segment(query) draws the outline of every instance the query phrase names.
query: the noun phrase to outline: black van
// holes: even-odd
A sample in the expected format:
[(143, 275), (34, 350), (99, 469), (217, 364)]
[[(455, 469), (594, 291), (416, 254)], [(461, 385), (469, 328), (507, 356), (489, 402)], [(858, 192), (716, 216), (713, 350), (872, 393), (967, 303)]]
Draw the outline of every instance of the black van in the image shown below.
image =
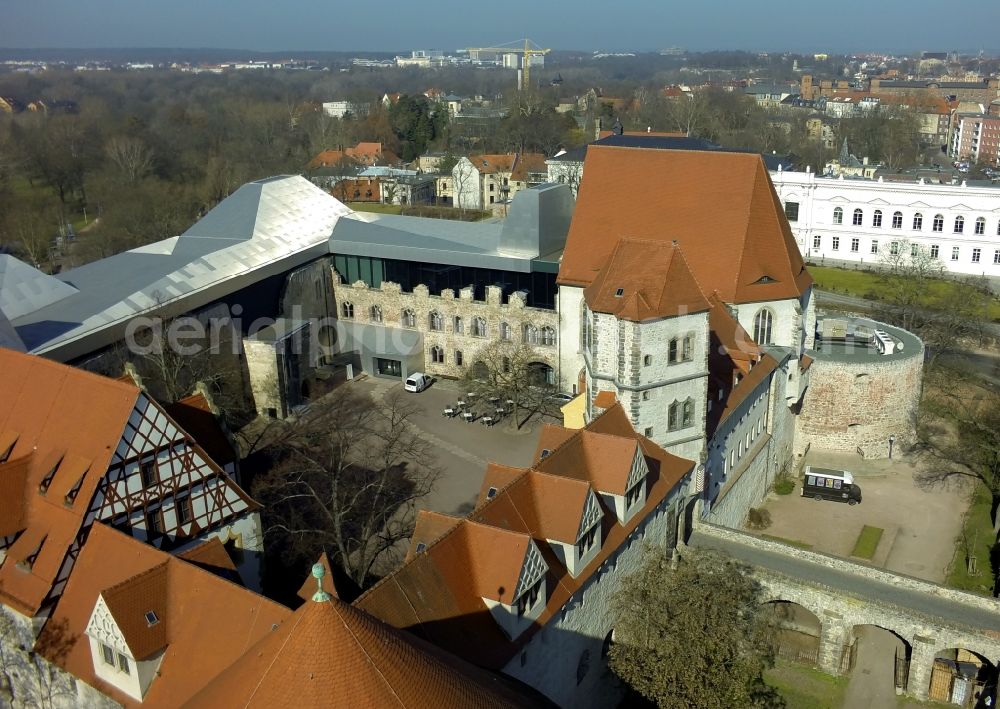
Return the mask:
[(847, 503), (853, 505), (860, 503), (862, 499), (861, 490), (854, 482), (853, 474), (848, 471), (836, 470), (806, 466), (801, 491), (802, 497), (811, 497), (817, 500), (830, 500)]

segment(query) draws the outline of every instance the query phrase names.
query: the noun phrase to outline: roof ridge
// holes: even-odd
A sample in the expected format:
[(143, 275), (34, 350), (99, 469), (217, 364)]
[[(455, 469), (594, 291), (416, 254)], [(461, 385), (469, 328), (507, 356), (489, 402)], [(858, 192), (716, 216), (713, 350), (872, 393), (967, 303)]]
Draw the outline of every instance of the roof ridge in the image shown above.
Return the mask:
[(385, 684), (401, 706), (405, 706), (405, 704), (392, 684), (384, 674), (381, 669), (369, 653), (353, 629), (346, 621), (344, 615), (334, 603), (332, 599), (328, 599), (324, 602), (329, 604), (330, 608), (335, 612), (345, 629), (353, 638), (357, 647), (361, 650), (372, 667)]
[(673, 263), (673, 255), (679, 255), (683, 264), (683, 266), (691, 277), (703, 298), (711, 304), (706, 295), (705, 288), (703, 287), (694, 271), (691, 267), (682, 248), (678, 242), (673, 245), (673, 250), (674, 252), (671, 257), (671, 266)]
[(164, 570), (169, 563), (169, 559), (164, 559), (155, 565), (133, 575), (101, 590), (100, 593), (102, 596), (106, 594), (116, 593), (122, 590), (126, 586), (134, 583), (155, 572)]

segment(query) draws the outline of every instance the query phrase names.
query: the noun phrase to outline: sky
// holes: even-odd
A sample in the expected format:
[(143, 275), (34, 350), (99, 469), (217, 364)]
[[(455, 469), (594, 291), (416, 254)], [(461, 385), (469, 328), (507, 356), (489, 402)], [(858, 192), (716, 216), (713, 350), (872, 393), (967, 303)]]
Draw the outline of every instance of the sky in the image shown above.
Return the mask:
[(384, 0), (380, 3), (358, 3), (341, 0), (0, 0), (0, 48), (123, 48), (138, 47), (225, 48), (267, 51), (402, 51), (412, 49), (443, 49), (498, 44), (529, 37), (544, 48), (613, 51), (648, 51), (678, 45), (690, 50), (743, 49), (758, 51), (839, 52), (885, 51), (890, 52), (1000, 50), (1000, 2), (993, 0), (940, 2), (929, 0), (692, 0), (632, 0), (623, 3), (604, 0), (499, 0), (492, 2), (445, 0)]

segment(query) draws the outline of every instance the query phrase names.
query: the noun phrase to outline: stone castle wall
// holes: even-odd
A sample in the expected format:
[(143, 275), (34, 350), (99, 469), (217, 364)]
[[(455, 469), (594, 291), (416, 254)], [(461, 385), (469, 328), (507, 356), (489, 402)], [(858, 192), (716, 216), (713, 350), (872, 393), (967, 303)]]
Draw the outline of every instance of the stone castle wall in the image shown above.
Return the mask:
[(894, 450), (902, 451), (914, 442), (915, 422), (922, 387), (923, 347), (920, 343), (915, 350), (874, 360), (869, 358), (854, 360), (817, 355), (809, 370), (810, 384), (805, 394), (801, 412), (797, 418), (796, 445), (800, 452), (806, 445), (821, 449), (848, 452), (860, 452), (866, 458), (884, 458), (888, 456), (888, 440), (890, 435), (895, 436)]
[[(549, 365), (558, 377), (559, 363), (559, 317), (557, 311), (526, 306), (524, 299), (516, 292), (509, 295), (505, 303), (501, 287), (487, 286), (485, 301), (476, 301), (471, 287), (463, 288), (457, 293), (451, 289), (444, 289), (440, 295), (432, 295), (425, 285), (417, 285), (411, 293), (403, 292), (398, 284), (386, 281), (377, 288), (370, 288), (362, 281), (345, 285), (337, 272), (332, 273), (337, 316), (343, 319), (345, 302), (353, 305), (353, 318), (356, 322), (413, 330), (422, 334), (424, 350), (424, 371), (435, 376), (461, 378), (475, 360), (479, 350), (486, 345), (501, 338), (501, 325), (506, 324), (510, 342), (515, 344), (525, 342), (533, 348), (539, 362)], [(483, 335), (475, 335), (474, 318), (484, 318), (486, 327)], [(433, 330), (431, 317), (434, 312), (441, 316), (441, 330)], [(436, 362), (432, 351), (436, 346), (442, 351), (444, 362)], [(372, 317), (372, 308), (377, 306), (381, 311), (381, 322)], [(529, 335), (526, 340), (525, 325), (534, 329), (534, 343)], [(404, 317), (406, 311), (412, 312), (413, 320), (408, 323)], [(543, 328), (551, 329), (551, 338), (544, 337)], [(456, 318), (461, 318), (461, 329), (456, 326)]]

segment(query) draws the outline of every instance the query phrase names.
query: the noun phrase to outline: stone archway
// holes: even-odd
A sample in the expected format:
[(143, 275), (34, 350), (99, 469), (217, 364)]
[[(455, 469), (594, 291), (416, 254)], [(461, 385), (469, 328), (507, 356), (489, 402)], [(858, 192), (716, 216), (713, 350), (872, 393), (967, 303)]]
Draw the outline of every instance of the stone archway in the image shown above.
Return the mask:
[(958, 647), (953, 647), (940, 650), (935, 654), (929, 680), (927, 691), (929, 700), (969, 707), (978, 706), (993, 706), (979, 703), (987, 697), (995, 704), (997, 677), (997, 666), (986, 657), (969, 649)]
[(528, 364), (529, 377), (532, 384), (543, 386), (552, 386), (556, 385), (554, 368), (549, 363), (538, 361), (533, 361)]
[(764, 612), (768, 622), (773, 628), (776, 641), (776, 654), (784, 660), (818, 666), (821, 643), (822, 625), (820, 618), (814, 613), (800, 604), (786, 600), (771, 600), (763, 604)]
[(850, 640), (845, 657), (846, 668), (850, 674), (844, 706), (854, 706), (867, 701), (889, 703), (895, 702), (895, 696), (906, 691), (909, 668), (913, 653), (911, 642), (895, 631), (875, 624), (856, 624), (851, 627)]

